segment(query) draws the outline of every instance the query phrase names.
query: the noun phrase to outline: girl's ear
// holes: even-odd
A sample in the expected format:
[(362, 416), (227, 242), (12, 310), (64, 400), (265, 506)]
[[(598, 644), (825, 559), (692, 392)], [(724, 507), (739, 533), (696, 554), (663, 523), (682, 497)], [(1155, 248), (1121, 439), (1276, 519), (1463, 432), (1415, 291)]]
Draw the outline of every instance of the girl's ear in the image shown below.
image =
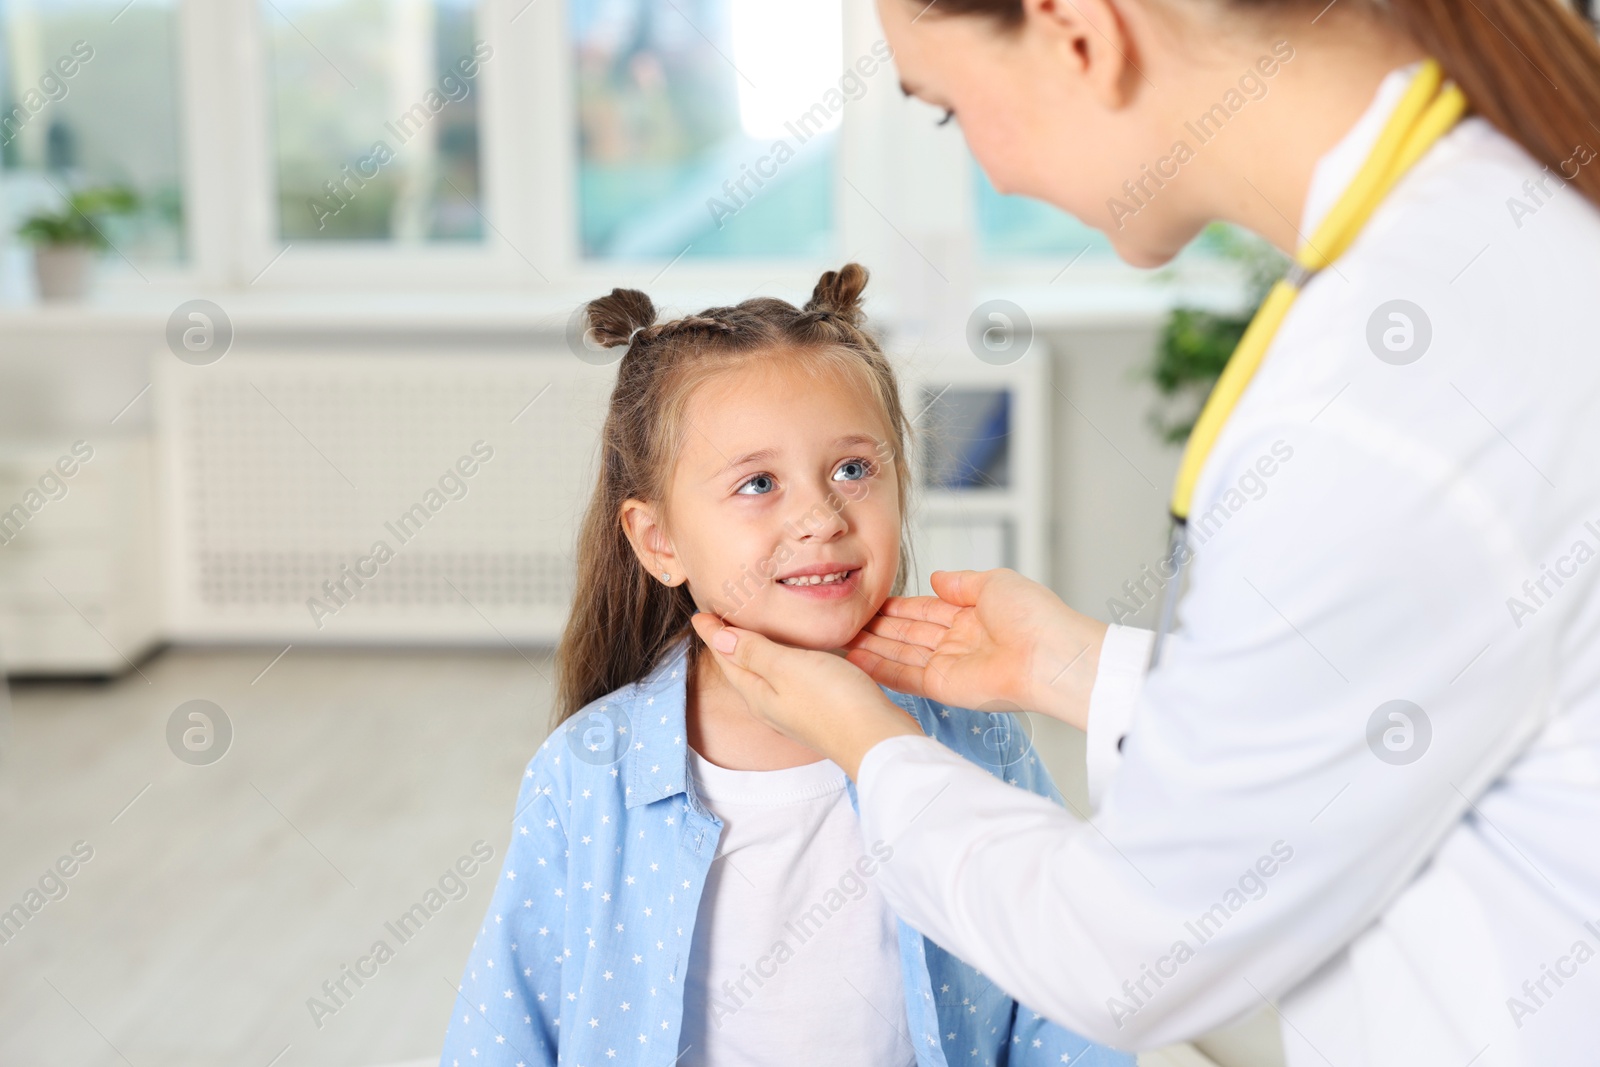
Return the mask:
[(683, 583), (686, 579), (657, 510), (652, 504), (630, 498), (622, 504), (619, 510), (619, 519), (635, 554), (648, 574), (656, 580), (663, 581), (662, 574), (670, 575), (663, 583), (675, 586)]

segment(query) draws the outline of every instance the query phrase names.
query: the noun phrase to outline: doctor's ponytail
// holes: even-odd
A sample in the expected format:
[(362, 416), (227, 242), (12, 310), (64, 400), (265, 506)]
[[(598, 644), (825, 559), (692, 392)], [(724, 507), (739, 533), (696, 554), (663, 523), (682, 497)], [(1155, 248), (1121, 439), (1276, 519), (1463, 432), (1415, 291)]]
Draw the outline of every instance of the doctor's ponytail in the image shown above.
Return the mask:
[(1586, 17), (1559, 0), (1473, 0), (1465, 5), (1453, 0), (1387, 0), (1394, 18), (1463, 90), (1471, 108), (1600, 208), (1600, 130), (1592, 123), (1600, 114), (1600, 43)]

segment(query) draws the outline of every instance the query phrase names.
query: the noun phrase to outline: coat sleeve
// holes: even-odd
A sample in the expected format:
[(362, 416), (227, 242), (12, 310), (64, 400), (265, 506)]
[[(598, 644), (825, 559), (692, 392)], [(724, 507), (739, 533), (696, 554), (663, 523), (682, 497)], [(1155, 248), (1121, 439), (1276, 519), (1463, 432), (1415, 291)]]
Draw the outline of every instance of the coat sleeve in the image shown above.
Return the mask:
[(460, 982), (440, 1061), (442, 1067), (552, 1067), (558, 1061), (562, 964), (571, 952), (565, 948), (567, 837), (564, 821), (565, 780), (551, 759), (548, 741), (527, 767), (521, 786), (504, 863)]
[(1377, 919), (1454, 831), (1477, 832), (1462, 816), (1527, 745), (1550, 713), (1548, 636), (1509, 621), (1504, 597), (1533, 567), (1506, 518), (1515, 454), (1502, 465), (1466, 467), (1438, 441), (1365, 416), (1351, 396), (1314, 423), (1257, 423), (1218, 447), (1205, 511), (1191, 519), (1191, 538), (1207, 528), (1160, 665), (1139, 686), (1120, 761), (1092, 821), (1081, 823), (1045, 798), (1008, 786), (925, 738), (904, 736), (882, 741), (863, 757), (858, 782), (863, 833), (895, 843), (879, 884), (899, 915), (1049, 1018), (1107, 1045), (1158, 1048), (1232, 1022), (1298, 984)]
[[(1035, 745), (1029, 719), (1004, 713), (988, 713), (949, 708), (930, 701), (940, 728), (938, 735), (947, 735), (964, 755), (1010, 785), (1064, 808), (1064, 800)], [(1010, 1028), (1006, 1062), (1015, 1067), (1058, 1067), (1063, 1063), (1093, 1067), (1133, 1067), (1135, 1057), (1098, 1045), (1058, 1024), (1024, 1004), (1012, 1000), (1009, 1010)]]
[(1085, 742), (1086, 783), (1090, 803), (1098, 809), (1108, 785), (1121, 761), (1121, 750), (1143, 685), (1155, 635), (1153, 631), (1122, 625), (1110, 625), (1102, 646), (1099, 666), (1090, 696)]

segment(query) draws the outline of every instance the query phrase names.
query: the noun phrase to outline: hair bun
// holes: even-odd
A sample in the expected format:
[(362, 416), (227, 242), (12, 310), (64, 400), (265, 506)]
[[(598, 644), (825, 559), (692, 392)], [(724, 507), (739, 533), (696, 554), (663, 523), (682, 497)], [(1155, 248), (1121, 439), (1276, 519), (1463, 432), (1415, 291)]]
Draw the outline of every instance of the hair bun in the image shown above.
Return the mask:
[(826, 271), (816, 284), (811, 299), (803, 306), (805, 311), (827, 312), (852, 326), (858, 327), (866, 320), (861, 304), (861, 296), (869, 277), (868, 270), (859, 264), (853, 262), (847, 264), (838, 271)]
[(590, 301), (586, 306), (589, 334), (595, 343), (607, 348), (630, 344), (634, 333), (655, 324), (658, 313), (649, 296), (639, 290), (615, 288), (610, 294)]

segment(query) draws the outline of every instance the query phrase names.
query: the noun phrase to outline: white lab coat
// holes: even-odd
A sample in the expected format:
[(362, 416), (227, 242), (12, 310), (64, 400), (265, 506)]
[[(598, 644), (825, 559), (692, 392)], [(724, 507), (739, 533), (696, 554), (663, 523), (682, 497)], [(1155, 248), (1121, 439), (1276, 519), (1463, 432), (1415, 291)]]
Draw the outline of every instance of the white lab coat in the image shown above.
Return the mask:
[[(1471, 117), (1446, 136), (1388, 196), (1348, 252), (1304, 290), (1207, 461), (1194, 501), (1191, 573), (1159, 668), (1146, 674), (1149, 632), (1112, 627), (1090, 704), (1087, 744), (1094, 818), (1087, 824), (918, 737), (890, 738), (868, 752), (858, 772), (863, 835), (894, 847), (879, 884), (905, 919), (988, 974), (1020, 1001), (1098, 1041), (1140, 1050), (1199, 1035), (1273, 1003), (1295, 1067), (1527, 1067), (1600, 1062), (1600, 396), (1600, 214), (1574, 190), (1539, 183), (1544, 169), (1483, 120)], [(1361, 164), (1411, 70), (1391, 73), (1366, 114), (1318, 164), (1299, 229), (1309, 235)], [(1376, 312), (1391, 299), (1412, 302), (1410, 343), (1432, 334), (1419, 359), (1397, 364), (1407, 321)], [(1411, 701), (1423, 714), (1376, 714), (1389, 701)]]

